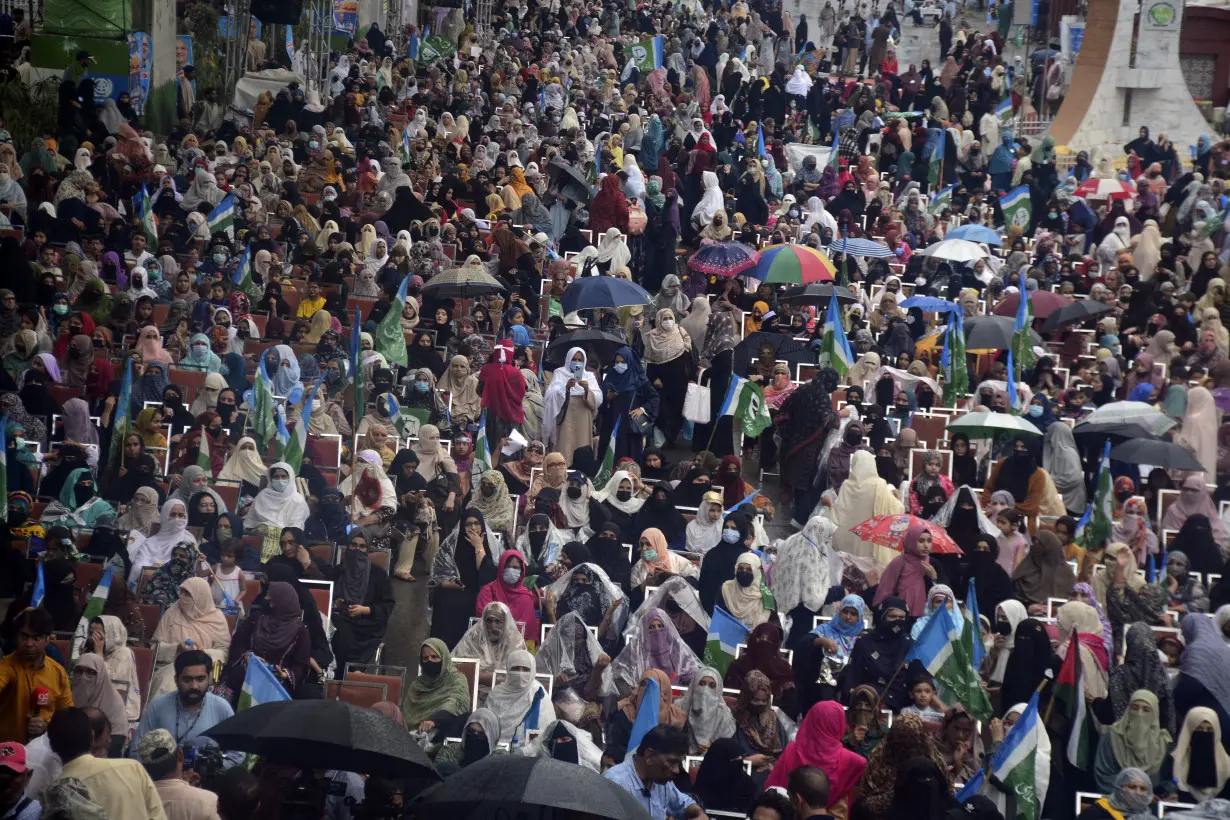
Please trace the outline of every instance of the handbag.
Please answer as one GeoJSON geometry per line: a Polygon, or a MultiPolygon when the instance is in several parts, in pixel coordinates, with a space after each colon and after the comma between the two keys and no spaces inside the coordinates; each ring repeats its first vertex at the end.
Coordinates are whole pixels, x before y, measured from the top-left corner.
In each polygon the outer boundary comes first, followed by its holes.
{"type": "Polygon", "coordinates": [[[708,386],[703,386],[698,383],[702,376],[698,373],[697,382],[689,382],[683,407],[684,418],[696,424],[708,424],[711,420],[711,407],[710,403],[711,391],[708,386]]]}
{"type": "Polygon", "coordinates": [[[638,203],[629,205],[628,231],[628,235],[642,235],[647,225],[647,215],[643,207],[638,203]]]}
{"type": "Polygon", "coordinates": [[[655,422],[646,412],[639,415],[634,415],[629,413],[629,425],[634,435],[647,435],[655,422]]]}

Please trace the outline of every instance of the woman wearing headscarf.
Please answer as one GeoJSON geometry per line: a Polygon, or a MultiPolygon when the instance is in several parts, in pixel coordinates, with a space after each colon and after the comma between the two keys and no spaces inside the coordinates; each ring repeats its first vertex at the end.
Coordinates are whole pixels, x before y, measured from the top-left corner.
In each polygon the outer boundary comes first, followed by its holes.
{"type": "Polygon", "coordinates": [[[1197,707],[1209,707],[1216,712],[1220,721],[1226,721],[1230,712],[1230,678],[1225,674],[1230,665],[1230,650],[1211,618],[1202,613],[1186,614],[1180,622],[1180,629],[1185,645],[1179,659],[1180,673],[1173,686],[1175,714],[1182,714],[1197,707]]]}
{"type": "Polygon", "coordinates": [[[715,668],[701,667],[692,683],[681,697],[675,700],[674,705],[686,715],[686,727],[689,733],[689,754],[705,754],[715,741],[731,737],[735,732],[736,728],[733,716],[722,695],[722,676],[715,668]]]}
{"type": "MultiPolygon", "coordinates": [[[[672,677],[661,669],[650,666],[638,674],[635,686],[628,686],[628,695],[619,700],[618,708],[610,714],[606,723],[604,737],[607,745],[626,747],[630,739],[632,729],[648,689],[648,680],[656,681],[658,688],[658,724],[681,728],[685,727],[688,716],[686,711],[675,704],[671,689],[672,677]]],[[[702,668],[698,667],[695,674],[702,674],[702,668]]]]}
{"type": "Polygon", "coordinates": [[[1212,393],[1206,387],[1192,387],[1188,392],[1186,409],[1178,437],[1179,442],[1189,448],[1204,467],[1206,483],[1212,477],[1217,475],[1217,441],[1218,413],[1212,393]]]}
{"type": "Polygon", "coordinates": [[[874,558],[879,564],[890,564],[897,556],[893,551],[864,541],[848,530],[875,515],[901,514],[905,508],[894,494],[888,483],[877,474],[875,457],[871,453],[859,450],[851,456],[849,476],[843,484],[832,509],[833,519],[838,528],[834,537],[837,550],[866,558],[874,558]]]}
{"type": "MultiPolygon", "coordinates": [[[[936,786],[947,794],[947,783],[943,774],[947,767],[922,719],[918,715],[906,714],[896,718],[881,743],[869,755],[859,790],[859,797],[851,811],[851,815],[877,818],[896,817],[892,810],[899,785],[905,783],[908,774],[924,761],[941,781],[936,786]]],[[[931,820],[943,816],[941,808],[938,812],[929,800],[915,800],[914,811],[916,816],[923,813],[921,806],[927,806],[925,816],[931,820]]]]}
{"type": "Polygon", "coordinates": [[[1066,424],[1052,424],[1047,428],[1043,442],[1042,467],[1050,476],[1067,510],[1074,513],[1084,511],[1087,505],[1087,501],[1084,472],[1071,428],[1066,424]]]}
{"type": "Polygon", "coordinates": [[[109,503],[96,494],[96,488],[92,472],[87,468],[79,468],[70,472],[63,484],[57,499],[48,504],[41,516],[40,523],[46,528],[56,525],[64,526],[75,532],[84,528],[93,528],[102,516],[115,516],[115,510],[109,503]]]}
{"type": "Polygon", "coordinates": [[[754,629],[767,624],[769,618],[775,614],[775,602],[763,579],[762,561],[755,553],[745,552],[736,559],[735,577],[722,583],[720,595],[720,605],[746,627],[754,629]]]}
{"type": "Polygon", "coordinates": [[[250,507],[245,511],[245,529],[257,531],[263,535],[262,556],[267,559],[278,553],[281,530],[286,527],[303,527],[311,512],[294,479],[295,471],[286,462],[277,462],[269,467],[266,473],[268,479],[267,486],[258,493],[250,507]]]}
{"type": "Polygon", "coordinates": [[[1046,471],[1039,464],[1038,443],[1021,435],[1015,440],[1011,454],[998,460],[993,467],[983,490],[983,505],[988,504],[993,493],[1002,490],[1011,493],[1017,510],[1029,518],[1032,528],[1038,515],[1059,515],[1062,511],[1062,505],[1054,485],[1046,471]]]}
{"type": "Polygon", "coordinates": [[[1179,790],[1177,799],[1202,804],[1215,797],[1225,798],[1223,791],[1230,778],[1230,757],[1222,746],[1221,725],[1218,712],[1205,706],[1192,707],[1186,714],[1181,732],[1172,754],[1172,771],[1179,790]]]}
{"type": "Polygon", "coordinates": [[[569,349],[564,359],[565,365],[555,369],[544,399],[543,430],[549,446],[555,451],[563,454],[567,464],[571,465],[574,452],[580,446],[592,447],[594,415],[602,403],[602,393],[595,374],[586,369],[587,355],[581,347],[574,347],[569,349]]]}
{"type": "Polygon", "coordinates": [[[73,705],[78,708],[93,708],[103,713],[112,728],[109,747],[109,755],[119,755],[128,736],[128,719],[123,700],[113,684],[103,656],[91,652],[84,652],[72,664],[71,687],[73,705]]]}
{"type": "MultiPolygon", "coordinates": [[[[528,398],[528,382],[514,363],[515,356],[511,343],[502,342],[495,347],[491,358],[481,369],[478,376],[482,396],[481,405],[487,412],[487,423],[492,427],[488,438],[493,441],[501,441],[514,426],[522,430],[530,411],[524,405],[528,398]]],[[[537,388],[536,375],[533,386],[537,388]]]]}
{"type": "Polygon", "coordinates": [[[708,811],[726,811],[742,815],[751,810],[758,788],[752,777],[745,771],[743,752],[738,741],[729,737],[717,738],[707,749],[694,781],[696,796],[708,811]]]}
{"type": "Polygon", "coordinates": [[[1167,600],[1167,593],[1162,588],[1149,584],[1136,571],[1137,564],[1130,547],[1120,542],[1113,542],[1107,546],[1103,558],[1106,571],[1095,574],[1091,583],[1097,601],[1102,605],[1111,624],[1115,646],[1121,639],[1126,625],[1138,621],[1154,624],[1159,623],[1167,600]]]}
{"type": "Polygon", "coordinates": [[[430,585],[434,587],[431,630],[432,637],[440,638],[446,644],[457,644],[466,632],[466,626],[475,611],[479,590],[497,578],[494,548],[481,511],[472,508],[467,510],[455,529],[442,542],[432,567],[430,585]]]}
{"type": "Polygon", "coordinates": [[[906,705],[907,696],[906,675],[893,675],[902,663],[911,645],[908,626],[909,609],[905,601],[897,597],[887,597],[879,606],[876,623],[872,631],[859,639],[854,645],[845,671],[841,677],[839,699],[849,702],[849,694],[854,688],[866,684],[875,688],[883,703],[892,710],[906,705]]]}
{"type": "Polygon", "coordinates": [[[151,639],[159,645],[156,670],[151,680],[147,702],[168,691],[174,691],[173,662],[177,649],[190,639],[196,648],[206,652],[215,660],[226,663],[231,640],[231,632],[225,616],[216,606],[208,583],[204,578],[190,577],[179,586],[178,596],[165,610],[151,639]]]}
{"type": "Polygon", "coordinates": [[[272,671],[287,692],[294,694],[307,679],[310,667],[311,641],[308,631],[302,620],[302,611],[297,592],[288,582],[274,582],[269,584],[266,593],[267,606],[244,621],[236,630],[231,643],[230,663],[226,673],[229,686],[234,693],[242,690],[248,662],[253,662],[248,654],[272,667],[272,671]]]}
{"type": "Polygon", "coordinates": [[[1079,648],[1086,691],[1090,698],[1104,698],[1108,692],[1108,669],[1109,657],[1102,635],[1102,625],[1096,610],[1090,605],[1076,601],[1070,600],[1059,609],[1056,618],[1059,630],[1060,644],[1058,653],[1061,658],[1066,657],[1066,653],[1079,648]]]}
{"type": "MultiPolygon", "coordinates": [[[[1008,650],[1007,663],[1000,669],[997,663],[992,676],[994,685],[998,687],[999,714],[1007,714],[1023,695],[1028,700],[1042,681],[1058,672],[1059,662],[1051,648],[1050,638],[1044,625],[1038,620],[1024,617],[1023,607],[1018,610],[1009,609],[1010,602],[1006,601],[1000,606],[1010,615],[1013,632],[1004,648],[1008,650]]],[[[1043,691],[1043,702],[1050,700],[1050,688],[1043,691]]]]}
{"type": "Polygon", "coordinates": [[[927,587],[936,580],[937,575],[929,560],[932,543],[931,533],[923,523],[915,522],[906,530],[901,543],[902,553],[889,563],[879,581],[875,602],[878,607],[893,598],[901,598],[906,602],[908,614],[915,618],[924,615],[927,602],[927,587]]]}
{"type": "MultiPolygon", "coordinates": [[[[1146,820],[1155,816],[1151,810],[1153,782],[1149,773],[1137,767],[1128,767],[1116,771],[1111,777],[1107,796],[1099,798],[1092,806],[1080,812],[1077,820],[1146,820]]],[[[1110,745],[1104,739],[1102,745],[1110,745]]]]}
{"type": "MultiPolygon", "coordinates": [[[[1204,476],[1197,474],[1190,474],[1183,479],[1178,499],[1171,503],[1162,516],[1161,530],[1180,530],[1193,515],[1204,515],[1210,524],[1214,539],[1219,543],[1223,540],[1224,534],[1219,515],[1206,486],[1204,476]]],[[[1200,570],[1193,567],[1197,572],[1219,571],[1215,568],[1200,570]]]]}
{"type": "Polygon", "coordinates": [[[790,773],[801,766],[814,766],[825,773],[829,781],[828,808],[846,803],[863,776],[868,761],[861,756],[843,747],[841,741],[846,729],[845,712],[841,705],[831,701],[824,701],[811,707],[801,725],[794,741],[787,745],[766,782],[766,787],[785,787],[790,773]]]}
{"type": "Polygon", "coordinates": [[[438,388],[451,396],[451,413],[455,425],[465,426],[476,425],[480,419],[482,408],[482,400],[478,392],[479,377],[471,373],[469,360],[466,356],[458,355],[450,359],[449,367],[438,383],[438,388]]]}
{"type": "Polygon", "coordinates": [[[332,618],[334,629],[331,645],[338,665],[344,669],[347,662],[370,663],[386,633],[388,621],[395,604],[387,570],[372,564],[366,544],[356,544],[355,540],[361,533],[356,531],[351,533],[349,542],[343,551],[341,564],[333,568],[331,574],[335,591],[334,599],[338,604],[332,618]]]}
{"type": "Polygon", "coordinates": [[[229,456],[218,476],[219,480],[239,482],[248,486],[240,488],[244,494],[255,496],[259,492],[261,484],[267,472],[267,468],[257,452],[255,440],[249,436],[243,436],[239,440],[234,451],[229,456]]]}
{"type": "Polygon", "coordinates": [[[792,713],[795,698],[792,691],[795,687],[795,678],[790,665],[781,655],[782,637],[781,629],[774,623],[762,623],[754,628],[747,637],[745,651],[731,663],[727,670],[724,681],[727,688],[746,689],[746,681],[752,673],[757,671],[769,680],[775,704],[782,700],[781,706],[792,713]]]}
{"type": "Polygon", "coordinates": [[[454,666],[452,656],[444,642],[436,638],[428,638],[420,645],[419,662],[420,673],[408,684],[402,699],[401,710],[408,727],[417,731],[431,732],[438,726],[449,724],[457,717],[466,713],[470,704],[470,690],[466,677],[454,666]]]}
{"type": "Polygon", "coordinates": [[[507,659],[507,673],[503,681],[493,686],[485,701],[485,706],[493,711],[499,720],[501,737],[507,737],[510,744],[519,745],[525,742],[526,732],[536,731],[555,720],[554,708],[544,688],[535,678],[536,664],[533,656],[523,648],[510,653],[507,659]]]}
{"type": "Polygon", "coordinates": [[[1172,735],[1160,725],[1158,696],[1145,688],[1130,693],[1128,709],[1109,728],[1108,736],[1099,743],[1094,763],[1094,780],[1100,790],[1110,792],[1114,787],[1115,776],[1123,769],[1137,768],[1145,772],[1155,786],[1161,783],[1161,770],[1172,741],[1172,735]]]}
{"type": "Polygon", "coordinates": [[[493,672],[497,669],[507,669],[511,655],[516,651],[525,649],[526,645],[520,628],[505,605],[499,602],[491,602],[484,610],[478,622],[468,628],[452,651],[454,658],[475,658],[481,663],[482,674],[479,683],[480,703],[484,700],[491,687],[493,672]]]}
{"type": "Polygon", "coordinates": [[[670,705],[669,686],[672,680],[681,685],[689,685],[694,678],[701,664],[696,656],[679,635],[671,617],[657,607],[649,607],[634,622],[635,630],[631,633],[623,650],[603,672],[603,694],[629,696],[647,671],[656,670],[666,676],[666,703],[670,705]]]}
{"type": "Polygon", "coordinates": [[[1158,656],[1157,645],[1149,626],[1143,623],[1134,623],[1128,630],[1126,636],[1126,648],[1123,661],[1111,670],[1108,684],[1114,720],[1119,721],[1126,715],[1139,690],[1147,690],[1155,695],[1155,701],[1150,707],[1161,730],[1172,733],[1177,725],[1174,701],[1167,675],[1158,656]]]}
{"type": "Polygon", "coordinates": [[[480,589],[476,600],[474,616],[478,617],[490,602],[498,601],[506,605],[517,622],[524,624],[524,634],[531,636],[531,639],[539,635],[540,631],[536,608],[537,598],[525,585],[528,569],[525,556],[516,549],[507,549],[499,557],[496,579],[485,585],[480,589]]]}
{"type": "Polygon", "coordinates": [[[1032,548],[1016,567],[1012,577],[1018,595],[1027,605],[1038,604],[1045,606],[1049,597],[1063,598],[1076,582],[1075,576],[1066,561],[1061,543],[1053,531],[1042,530],[1034,539],[1032,548]]]}
{"type": "MultiPolygon", "coordinates": [[[[110,681],[122,684],[125,692],[123,697],[126,724],[135,726],[141,715],[143,700],[134,654],[127,642],[129,633],[120,617],[109,614],[104,614],[91,621],[89,636],[85,649],[101,656],[106,664],[106,675],[110,681]]],[[[126,586],[118,585],[114,589],[128,590],[126,586]]]]}

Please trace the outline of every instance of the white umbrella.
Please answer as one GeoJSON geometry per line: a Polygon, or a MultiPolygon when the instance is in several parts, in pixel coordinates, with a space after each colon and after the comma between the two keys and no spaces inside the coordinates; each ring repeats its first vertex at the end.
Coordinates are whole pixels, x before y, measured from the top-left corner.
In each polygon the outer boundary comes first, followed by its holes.
{"type": "Polygon", "coordinates": [[[1117,401],[1099,407],[1083,420],[1082,424],[1113,423],[1129,423],[1137,425],[1149,433],[1159,436],[1178,424],[1159,410],[1146,403],[1138,401],[1117,401]]]}
{"type": "Polygon", "coordinates": [[[971,241],[960,239],[947,239],[929,246],[922,251],[921,255],[959,262],[971,262],[987,257],[987,252],[978,244],[971,241]]]}
{"type": "Polygon", "coordinates": [[[1012,432],[1033,435],[1042,435],[1041,431],[1030,422],[1020,417],[1007,413],[999,413],[987,411],[975,411],[966,414],[947,425],[947,430],[951,432],[963,432],[971,438],[992,438],[997,434],[1003,432],[1012,432]]]}

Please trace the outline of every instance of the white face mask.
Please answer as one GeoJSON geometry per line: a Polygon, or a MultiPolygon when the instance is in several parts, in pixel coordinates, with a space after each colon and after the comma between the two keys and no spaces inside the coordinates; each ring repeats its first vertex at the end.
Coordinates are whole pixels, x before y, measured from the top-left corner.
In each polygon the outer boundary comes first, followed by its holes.
{"type": "Polygon", "coordinates": [[[528,687],[532,681],[532,676],[529,670],[512,670],[508,672],[508,682],[516,688],[522,689],[528,687]]]}
{"type": "Polygon", "coordinates": [[[289,479],[281,478],[271,479],[270,485],[273,490],[280,493],[285,491],[289,485],[289,479]]]}

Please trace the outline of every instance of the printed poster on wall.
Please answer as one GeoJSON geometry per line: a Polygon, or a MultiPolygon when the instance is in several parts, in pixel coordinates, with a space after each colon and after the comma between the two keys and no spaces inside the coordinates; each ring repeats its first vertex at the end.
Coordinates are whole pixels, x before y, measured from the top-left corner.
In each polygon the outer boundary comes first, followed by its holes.
{"type": "Polygon", "coordinates": [[[334,0],[333,7],[333,13],[334,19],[333,26],[336,31],[343,31],[350,35],[354,35],[357,29],[358,11],[358,0],[334,0]]]}
{"type": "Polygon", "coordinates": [[[141,116],[149,94],[152,65],[152,41],[148,34],[143,32],[133,32],[128,35],[129,50],[129,93],[134,110],[141,116]]]}

